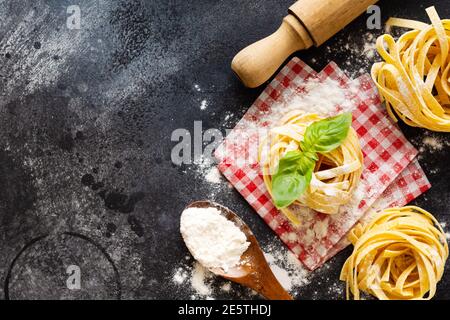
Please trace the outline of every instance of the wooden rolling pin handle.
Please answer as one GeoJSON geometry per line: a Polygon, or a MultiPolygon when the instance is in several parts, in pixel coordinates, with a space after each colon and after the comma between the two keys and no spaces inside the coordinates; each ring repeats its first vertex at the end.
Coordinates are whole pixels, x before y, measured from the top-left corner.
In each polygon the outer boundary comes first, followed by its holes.
{"type": "Polygon", "coordinates": [[[305,25],[316,47],[322,44],[341,30],[362,13],[367,10],[367,8],[377,2],[378,0],[299,0],[289,8],[289,13],[294,16],[305,25]]]}
{"type": "Polygon", "coordinates": [[[233,60],[231,65],[233,70],[236,74],[247,87],[254,88],[259,86],[272,76],[284,61],[293,53],[299,50],[306,49],[312,46],[313,42],[307,31],[294,15],[288,15],[283,20],[282,24],[276,32],[269,36],[245,48],[236,55],[233,60]]]}
{"type": "Polygon", "coordinates": [[[235,56],[232,62],[232,69],[246,86],[253,88],[259,86],[269,79],[290,55],[296,51],[309,48],[313,45],[319,46],[343,28],[371,5],[377,2],[377,0],[299,0],[289,8],[290,15],[285,17],[279,29],[273,34],[245,48],[235,56]]]}

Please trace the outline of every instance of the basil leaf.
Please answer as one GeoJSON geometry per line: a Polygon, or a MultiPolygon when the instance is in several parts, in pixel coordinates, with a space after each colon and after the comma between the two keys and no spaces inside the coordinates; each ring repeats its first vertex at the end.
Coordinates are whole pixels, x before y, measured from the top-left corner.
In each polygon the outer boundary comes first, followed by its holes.
{"type": "Polygon", "coordinates": [[[309,184],[310,180],[306,176],[300,175],[299,171],[295,171],[289,174],[281,175],[275,175],[272,180],[272,194],[274,199],[274,203],[277,208],[282,208],[286,207],[295,201],[306,189],[309,184]]]}
{"type": "Polygon", "coordinates": [[[302,150],[313,150],[317,152],[327,153],[335,149],[340,146],[347,136],[351,125],[352,119],[351,113],[347,112],[334,117],[321,120],[313,123],[306,129],[302,146],[302,150]]]}
{"type": "MultiPolygon", "coordinates": [[[[303,153],[304,156],[298,160],[298,167],[297,167],[300,174],[305,175],[310,171],[312,172],[315,166],[317,159],[313,158],[310,158],[310,154],[306,153],[303,153]]],[[[311,155],[316,156],[315,152],[311,155]]]]}
{"type": "Polygon", "coordinates": [[[287,206],[294,202],[306,189],[311,181],[313,169],[315,165],[315,161],[306,156],[302,151],[292,151],[287,153],[284,157],[280,159],[277,171],[272,178],[272,194],[275,206],[278,208],[282,208],[287,206]]]}
{"type": "Polygon", "coordinates": [[[282,158],[281,160],[280,158],[280,164],[283,160],[284,163],[293,161],[294,163],[302,157],[302,152],[298,150],[294,150],[296,151],[290,151],[285,154],[282,158]]]}
{"type": "Polygon", "coordinates": [[[291,173],[297,170],[298,162],[300,158],[301,160],[302,154],[300,151],[288,151],[280,160],[275,174],[282,174],[291,173]]]}

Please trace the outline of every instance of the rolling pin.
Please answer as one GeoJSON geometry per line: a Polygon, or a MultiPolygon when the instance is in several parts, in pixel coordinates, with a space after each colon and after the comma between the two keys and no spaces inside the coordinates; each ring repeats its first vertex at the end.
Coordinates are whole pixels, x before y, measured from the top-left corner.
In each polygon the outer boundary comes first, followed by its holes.
{"type": "Polygon", "coordinates": [[[268,80],[288,57],[294,52],[314,46],[319,46],[338,32],[362,13],[371,5],[377,2],[377,0],[299,0],[289,8],[289,14],[284,19],[278,30],[271,35],[245,48],[236,55],[232,62],[232,69],[247,87],[254,88],[268,80]]]}

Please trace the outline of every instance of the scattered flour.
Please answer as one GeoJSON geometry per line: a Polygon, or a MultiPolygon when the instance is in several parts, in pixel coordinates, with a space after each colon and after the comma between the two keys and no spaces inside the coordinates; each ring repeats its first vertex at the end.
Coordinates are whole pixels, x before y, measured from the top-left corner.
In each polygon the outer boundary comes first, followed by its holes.
{"type": "Polygon", "coordinates": [[[353,77],[365,73],[370,72],[371,67],[376,57],[376,38],[378,35],[371,32],[367,32],[362,35],[362,41],[354,41],[349,37],[351,36],[338,38],[331,44],[326,47],[326,52],[331,55],[338,53],[345,53],[346,59],[343,64],[345,71],[353,77]]]}
{"type": "MultiPolygon", "coordinates": [[[[339,106],[342,112],[349,111],[354,108],[354,104],[346,95],[346,91],[342,89],[338,82],[328,77],[324,82],[317,79],[312,79],[306,82],[303,89],[305,91],[302,95],[297,94],[290,100],[287,107],[287,111],[294,110],[294,109],[317,113],[321,115],[330,115],[336,112],[336,106],[339,106]]],[[[286,109],[283,110],[286,114],[286,109]]]]}
{"type": "Polygon", "coordinates": [[[177,269],[173,276],[173,281],[178,284],[180,284],[184,283],[188,276],[188,273],[181,267],[177,269]]]}
{"type": "Polygon", "coordinates": [[[317,221],[314,226],[314,232],[317,239],[321,239],[325,237],[327,235],[328,231],[328,219],[325,219],[321,221],[317,221]]]}
{"type": "Polygon", "coordinates": [[[282,286],[286,291],[291,291],[292,289],[292,282],[290,277],[288,271],[282,268],[275,264],[273,264],[270,266],[273,273],[282,286]]]}
{"type": "Polygon", "coordinates": [[[210,286],[206,281],[207,279],[212,277],[213,275],[199,263],[195,263],[192,273],[191,279],[190,279],[192,287],[199,295],[208,296],[211,294],[212,290],[210,286]]]}
{"type": "Polygon", "coordinates": [[[209,103],[205,100],[202,100],[201,103],[200,108],[201,110],[205,110],[207,108],[208,104],[209,103]]]}
{"type": "Polygon", "coordinates": [[[231,290],[231,284],[229,283],[225,283],[225,284],[221,286],[221,290],[225,292],[230,292],[231,290]]]}
{"type": "MultiPolygon", "coordinates": [[[[175,269],[172,273],[172,282],[183,291],[190,287],[193,293],[191,296],[191,300],[200,299],[215,299],[216,296],[221,293],[230,294],[234,294],[232,287],[231,282],[221,283],[226,280],[216,276],[214,274],[197,262],[194,262],[192,266],[185,264],[183,264],[175,269]]],[[[187,260],[191,259],[188,255],[187,260]]]]}
{"type": "Polygon", "coordinates": [[[444,231],[445,232],[445,236],[448,242],[450,239],[450,231],[447,231],[445,230],[447,226],[447,223],[445,222],[439,222],[439,223],[444,231]]]}
{"type": "Polygon", "coordinates": [[[322,299],[338,300],[345,299],[345,283],[341,281],[336,277],[330,278],[330,274],[332,274],[332,267],[330,264],[326,264],[312,274],[311,277],[310,282],[315,285],[319,287],[327,286],[328,290],[322,291],[313,291],[312,298],[314,300],[324,300],[322,299]]]}
{"type": "Polygon", "coordinates": [[[434,168],[429,170],[430,174],[434,174],[432,175],[439,173],[439,168],[434,168]]]}
{"type": "MultiPolygon", "coordinates": [[[[420,153],[419,156],[419,160],[424,156],[421,154],[425,152],[432,153],[441,151],[447,147],[450,147],[450,141],[439,134],[435,133],[425,132],[425,136],[420,136],[412,139],[412,142],[417,145],[420,153]]],[[[436,168],[436,172],[438,171],[436,168]]]]}
{"type": "Polygon", "coordinates": [[[207,156],[203,155],[197,159],[190,165],[187,166],[181,171],[186,174],[193,174],[195,179],[204,183],[205,190],[206,194],[206,198],[214,201],[218,196],[223,194],[233,188],[222,176],[220,172],[217,167],[217,164],[213,156],[207,156]]]}
{"type": "Polygon", "coordinates": [[[336,282],[329,286],[328,293],[328,295],[334,298],[339,298],[343,296],[344,294],[344,290],[342,284],[336,282]]]}
{"type": "Polygon", "coordinates": [[[226,272],[231,268],[238,265],[242,254],[246,251],[250,244],[247,240],[246,235],[232,222],[224,217],[218,209],[211,207],[207,208],[189,208],[183,211],[180,221],[180,230],[187,247],[196,260],[207,268],[221,268],[226,272]]]}
{"type": "MultiPolygon", "coordinates": [[[[188,167],[188,168],[190,172],[194,172],[196,176],[199,176],[204,178],[208,174],[209,170],[214,167],[215,163],[214,159],[210,156],[206,156],[202,155],[201,157],[194,159],[193,163],[188,167]]],[[[186,174],[187,170],[183,172],[186,174]]]]}
{"type": "Polygon", "coordinates": [[[197,84],[194,84],[194,89],[198,92],[202,91],[201,90],[201,87],[197,84]]]}
{"type": "Polygon", "coordinates": [[[298,289],[303,286],[309,284],[309,272],[302,265],[295,255],[283,247],[278,247],[271,245],[264,250],[266,259],[272,271],[277,279],[284,288],[294,296],[298,295],[298,289]]]}
{"type": "Polygon", "coordinates": [[[205,177],[206,181],[207,181],[214,184],[218,184],[222,182],[221,174],[217,167],[212,167],[207,173],[205,177]]]}
{"type": "Polygon", "coordinates": [[[424,146],[425,146],[429,149],[434,150],[432,151],[438,150],[442,150],[444,146],[444,145],[440,140],[438,137],[426,136],[422,141],[424,146]]]}
{"type": "Polygon", "coordinates": [[[367,59],[373,59],[375,55],[376,51],[376,42],[375,42],[373,34],[369,34],[371,33],[367,34],[366,41],[364,42],[363,51],[367,59]]]}
{"type": "MultiPolygon", "coordinates": [[[[308,227],[304,229],[305,233],[303,240],[306,245],[308,245],[316,241],[318,241],[326,236],[328,232],[329,221],[330,220],[326,219],[319,221],[315,221],[314,223],[310,223],[313,222],[305,219],[304,220],[304,225],[308,227]]],[[[308,213],[302,213],[306,215],[308,213]]],[[[295,240],[298,241],[298,239],[295,240]]]]}
{"type": "Polygon", "coordinates": [[[225,132],[229,130],[235,126],[236,118],[237,114],[233,113],[234,112],[226,111],[223,119],[221,122],[221,126],[224,128],[225,132]]]}
{"type": "Polygon", "coordinates": [[[195,171],[204,175],[214,164],[214,160],[212,157],[203,155],[197,159],[194,160],[194,165],[196,166],[195,171]]]}

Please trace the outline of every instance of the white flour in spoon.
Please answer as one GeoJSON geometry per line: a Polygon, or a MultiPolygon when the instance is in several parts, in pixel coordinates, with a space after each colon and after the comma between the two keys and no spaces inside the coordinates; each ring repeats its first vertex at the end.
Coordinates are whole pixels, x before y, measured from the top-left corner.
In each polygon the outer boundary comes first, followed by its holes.
{"type": "Polygon", "coordinates": [[[222,216],[219,210],[215,208],[210,207],[208,208],[188,208],[181,214],[180,230],[187,247],[196,260],[200,262],[205,268],[221,268],[226,272],[231,268],[238,265],[242,254],[246,251],[250,244],[245,235],[234,223],[222,216]]]}

